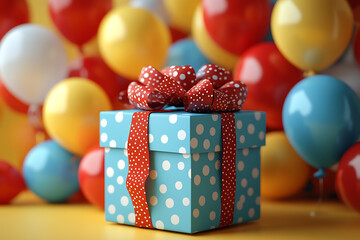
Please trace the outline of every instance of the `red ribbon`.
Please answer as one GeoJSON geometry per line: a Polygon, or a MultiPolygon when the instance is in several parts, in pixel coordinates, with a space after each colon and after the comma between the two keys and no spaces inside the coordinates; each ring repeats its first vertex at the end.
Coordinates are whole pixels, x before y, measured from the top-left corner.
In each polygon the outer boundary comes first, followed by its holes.
{"type": "Polygon", "coordinates": [[[129,83],[128,94],[129,101],[139,109],[148,110],[155,110],[160,109],[167,105],[170,106],[184,106],[185,110],[191,112],[209,112],[220,111],[224,112],[241,110],[243,104],[246,98],[247,88],[243,82],[239,81],[233,81],[231,75],[230,71],[212,64],[206,64],[198,71],[196,75],[192,67],[188,65],[179,67],[170,67],[160,72],[151,66],[144,67],[141,72],[139,79],[140,83],[136,82],[129,83]]]}
{"type": "MultiPolygon", "coordinates": [[[[196,74],[191,66],[169,67],[161,72],[150,66],[143,68],[140,75],[139,80],[141,84],[132,81],[128,88],[128,96],[130,103],[134,104],[137,108],[145,110],[157,110],[162,108],[167,105],[179,106],[183,105],[186,111],[193,112],[221,112],[222,140],[223,147],[222,166],[221,218],[219,227],[227,226],[232,224],[234,211],[236,183],[236,145],[235,122],[235,115],[229,111],[240,111],[246,98],[247,88],[245,84],[240,81],[233,81],[231,75],[230,71],[212,64],[206,64],[196,74]]],[[[153,228],[146,198],[145,186],[145,182],[149,174],[149,153],[148,126],[149,116],[152,111],[135,112],[132,119],[128,142],[129,170],[126,185],[132,200],[134,206],[135,216],[135,225],[141,227],[153,228]]]]}
{"type": "Polygon", "coordinates": [[[148,119],[151,111],[145,111],[141,112],[136,112],[133,114],[129,136],[128,141],[128,150],[129,168],[126,182],[126,186],[131,197],[134,208],[136,218],[135,219],[135,225],[139,227],[153,228],[146,198],[145,185],[146,180],[149,174],[149,167],[150,169],[149,160],[148,127],[148,119]]]}

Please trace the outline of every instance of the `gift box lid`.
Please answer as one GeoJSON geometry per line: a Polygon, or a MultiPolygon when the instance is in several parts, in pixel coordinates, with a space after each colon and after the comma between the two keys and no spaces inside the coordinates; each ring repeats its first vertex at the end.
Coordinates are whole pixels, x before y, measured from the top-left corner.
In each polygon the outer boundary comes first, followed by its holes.
{"type": "MultiPolygon", "coordinates": [[[[151,113],[149,119],[149,149],[152,151],[157,151],[187,154],[209,152],[216,152],[221,151],[222,147],[221,120],[221,115],[218,113],[191,113],[183,111],[170,111],[168,112],[159,112],[151,113]]],[[[142,110],[125,110],[123,111],[108,111],[100,113],[100,146],[105,147],[126,149],[126,148],[133,113],[142,110]]],[[[265,144],[265,134],[266,128],[264,112],[244,111],[234,112],[237,144],[237,149],[256,147],[261,146],[265,144]]]]}

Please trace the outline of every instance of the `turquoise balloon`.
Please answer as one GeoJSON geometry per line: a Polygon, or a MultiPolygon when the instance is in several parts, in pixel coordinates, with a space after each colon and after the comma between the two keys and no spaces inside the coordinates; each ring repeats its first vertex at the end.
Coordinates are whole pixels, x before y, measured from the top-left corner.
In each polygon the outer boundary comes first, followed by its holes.
{"type": "Polygon", "coordinates": [[[70,153],[53,141],[46,141],[35,146],[28,154],[25,159],[23,166],[23,175],[28,188],[37,195],[49,202],[61,202],[65,201],[73,194],[79,191],[78,174],[78,170],[80,158],[70,153]]]}
{"type": "Polygon", "coordinates": [[[326,168],[331,166],[338,162],[346,150],[356,142],[360,135],[360,102],[353,90],[340,80],[326,75],[318,75],[306,78],[293,87],[287,96],[283,108],[283,124],[285,132],[290,142],[294,148],[303,158],[307,162],[315,168],[326,168]]]}
{"type": "Polygon", "coordinates": [[[195,69],[193,70],[197,71],[205,64],[211,63],[201,52],[198,48],[193,40],[189,39],[184,39],[177,41],[171,45],[171,46],[168,53],[168,57],[167,66],[177,66],[190,65],[195,69]]]}

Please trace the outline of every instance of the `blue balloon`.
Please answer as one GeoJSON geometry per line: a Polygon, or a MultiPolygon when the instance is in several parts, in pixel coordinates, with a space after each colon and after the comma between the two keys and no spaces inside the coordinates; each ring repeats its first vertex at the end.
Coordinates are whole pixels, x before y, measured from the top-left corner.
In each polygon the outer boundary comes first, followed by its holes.
{"type": "Polygon", "coordinates": [[[23,166],[23,175],[27,185],[30,190],[40,197],[50,202],[61,202],[65,201],[73,194],[79,190],[78,175],[78,170],[80,158],[72,154],[65,150],[54,141],[46,141],[34,147],[26,156],[23,166]]]}
{"type": "Polygon", "coordinates": [[[168,53],[168,57],[167,66],[173,66],[173,65],[177,66],[190,65],[194,68],[195,72],[200,69],[202,65],[206,64],[211,63],[202,53],[196,45],[194,41],[190,39],[182,39],[178,41],[177,41],[171,45],[171,46],[168,53]]]}
{"type": "Polygon", "coordinates": [[[331,166],[340,160],[345,151],[357,141],[360,135],[360,102],[353,90],[340,80],[326,75],[318,75],[306,78],[293,87],[287,96],[283,108],[283,123],[285,132],[290,142],[296,151],[311,165],[316,168],[326,168],[331,166]]]}

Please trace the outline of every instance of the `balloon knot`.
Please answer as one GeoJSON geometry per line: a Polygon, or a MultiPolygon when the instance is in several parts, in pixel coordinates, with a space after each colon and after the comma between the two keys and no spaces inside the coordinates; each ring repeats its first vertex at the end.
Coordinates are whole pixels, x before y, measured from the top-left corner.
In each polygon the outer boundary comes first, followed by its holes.
{"type": "Polygon", "coordinates": [[[325,168],[319,168],[317,172],[315,172],[313,176],[318,179],[320,179],[326,177],[327,177],[327,175],[324,169],[325,168]]]}

